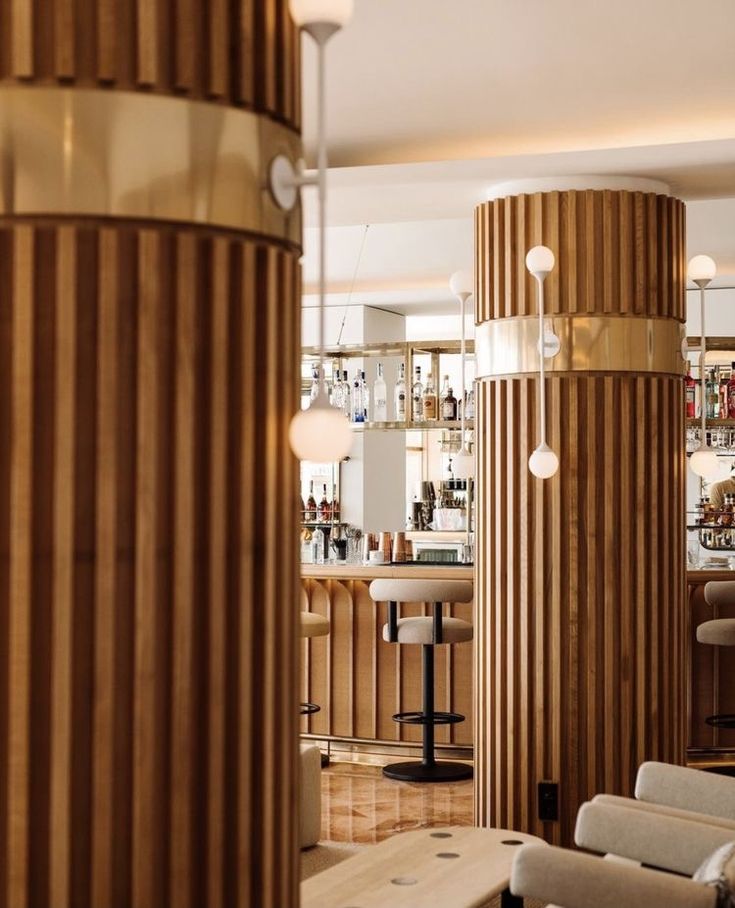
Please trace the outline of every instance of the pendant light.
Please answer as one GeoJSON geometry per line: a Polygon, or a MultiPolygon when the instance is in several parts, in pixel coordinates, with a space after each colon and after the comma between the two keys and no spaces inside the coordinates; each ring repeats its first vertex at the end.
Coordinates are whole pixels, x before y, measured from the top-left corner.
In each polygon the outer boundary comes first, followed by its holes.
{"type": "Polygon", "coordinates": [[[328,41],[351,17],[354,0],[290,0],[290,10],[294,22],[311,36],[317,47],[318,79],[317,173],[315,177],[306,175],[283,154],[275,157],[270,166],[270,187],[273,198],[283,210],[289,211],[295,206],[300,187],[314,184],[318,191],[319,234],[319,387],[317,395],[308,408],[297,413],[290,422],[289,439],[292,450],[299,459],[325,463],[342,460],[350,451],[352,444],[352,432],[344,415],[330,404],[324,381],[324,370],[326,271],[326,178],[327,172],[325,70],[325,48],[328,41]]]}
{"type": "Polygon", "coordinates": [[[559,466],[558,457],[548,444],[546,438],[545,371],[545,359],[556,355],[559,351],[560,345],[558,337],[552,332],[546,331],[544,320],[544,281],[555,265],[554,253],[547,247],[540,245],[532,248],[527,254],[525,261],[528,270],[536,280],[538,289],[539,329],[538,349],[539,353],[539,428],[540,442],[529,458],[528,464],[530,472],[535,476],[542,479],[550,478],[556,474],[559,466]]]}
{"type": "Polygon", "coordinates": [[[452,293],[459,301],[460,305],[461,335],[461,394],[460,399],[462,403],[461,418],[461,445],[460,449],[453,459],[452,468],[453,475],[459,479],[468,479],[475,476],[475,460],[474,455],[467,447],[465,437],[465,421],[466,401],[465,397],[466,373],[465,313],[466,302],[474,291],[474,281],[472,271],[456,271],[450,278],[449,286],[452,293]]]}
{"type": "Polygon", "coordinates": [[[688,265],[688,278],[699,287],[700,295],[701,324],[700,367],[701,393],[701,433],[700,446],[692,455],[690,459],[690,465],[693,472],[703,478],[711,480],[719,476],[719,465],[716,453],[706,442],[706,384],[705,367],[706,345],[705,314],[705,289],[714,278],[716,274],[716,265],[713,259],[706,255],[697,255],[692,258],[688,265]]]}

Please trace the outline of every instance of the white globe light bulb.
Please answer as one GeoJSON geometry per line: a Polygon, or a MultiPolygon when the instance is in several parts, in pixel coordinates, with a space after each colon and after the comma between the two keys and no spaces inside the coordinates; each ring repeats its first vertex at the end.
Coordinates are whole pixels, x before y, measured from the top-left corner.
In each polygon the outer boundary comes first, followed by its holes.
{"type": "Polygon", "coordinates": [[[556,474],[559,466],[559,461],[557,455],[546,443],[539,445],[532,453],[529,458],[528,464],[530,472],[535,476],[541,479],[545,479],[550,478],[556,474]]]}
{"type": "Polygon", "coordinates": [[[452,463],[452,472],[456,479],[466,479],[473,478],[475,474],[475,459],[473,454],[469,452],[466,448],[462,448],[454,457],[452,463]]]}
{"type": "Polygon", "coordinates": [[[555,265],[555,258],[553,252],[547,247],[539,244],[528,251],[525,261],[528,271],[536,277],[545,277],[552,271],[555,265]]]}
{"type": "Polygon", "coordinates": [[[690,459],[690,467],[695,474],[705,479],[711,480],[717,478],[720,472],[720,467],[716,452],[707,446],[703,445],[693,453],[690,459]]]}
{"type": "Polygon", "coordinates": [[[330,405],[325,397],[317,397],[308,409],[300,411],[292,418],[289,429],[289,441],[293,452],[299,459],[319,463],[329,463],[342,460],[350,451],[353,438],[351,429],[343,413],[330,405]]]}
{"type": "Polygon", "coordinates": [[[473,294],[474,290],[474,277],[472,272],[467,270],[461,270],[453,273],[450,278],[449,283],[450,289],[454,297],[459,297],[463,295],[469,296],[473,294]]]}
{"type": "Polygon", "coordinates": [[[706,255],[695,255],[688,263],[687,275],[690,281],[695,283],[702,282],[710,282],[716,275],[716,264],[712,258],[706,255]]]}
{"type": "Polygon", "coordinates": [[[291,15],[295,23],[300,27],[318,24],[328,24],[342,27],[349,21],[353,12],[353,0],[290,0],[289,5],[291,15]]]}

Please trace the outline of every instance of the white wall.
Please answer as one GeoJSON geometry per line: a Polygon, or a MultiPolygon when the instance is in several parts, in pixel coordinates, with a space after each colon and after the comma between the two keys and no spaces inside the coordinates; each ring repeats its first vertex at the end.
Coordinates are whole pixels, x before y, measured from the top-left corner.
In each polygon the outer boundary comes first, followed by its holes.
{"type": "MultiPolygon", "coordinates": [[[[729,337],[735,337],[735,288],[707,290],[705,298],[705,311],[706,331],[708,336],[729,337]]],[[[687,336],[699,336],[701,331],[700,318],[700,295],[698,290],[687,290],[687,336]]]]}

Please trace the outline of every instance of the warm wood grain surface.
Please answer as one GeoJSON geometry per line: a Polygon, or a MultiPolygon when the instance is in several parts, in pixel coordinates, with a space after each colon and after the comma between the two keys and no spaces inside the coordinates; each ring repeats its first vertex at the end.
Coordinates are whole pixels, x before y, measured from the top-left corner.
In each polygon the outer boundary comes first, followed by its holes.
{"type": "MultiPolygon", "coordinates": [[[[476,789],[478,822],[539,833],[550,841],[570,844],[578,804],[600,791],[631,794],[637,764],[648,758],[682,763],[685,756],[685,669],[684,450],[683,387],[678,375],[621,372],[557,372],[547,377],[548,441],[560,458],[560,470],[552,480],[540,481],[528,472],[527,458],[538,442],[537,375],[505,376],[480,381],[477,388],[478,490],[478,562],[476,590],[476,789]],[[559,784],[560,822],[538,820],[537,784],[545,780],[559,784]]],[[[536,313],[536,297],[523,261],[528,248],[543,241],[553,249],[558,264],[546,284],[547,311],[683,319],[683,204],[671,198],[622,192],[541,193],[488,203],[477,209],[477,321],[536,313]]]]}
{"type": "Polygon", "coordinates": [[[297,858],[293,817],[296,765],[298,566],[296,562],[296,477],[286,438],[297,389],[297,255],[230,235],[195,229],[47,221],[0,226],[0,665],[0,776],[0,906],[98,906],[141,908],[294,904],[297,858]]]}
{"type": "MultiPolygon", "coordinates": [[[[379,742],[417,744],[421,739],[421,727],[395,723],[391,718],[395,712],[421,709],[421,646],[389,644],[382,639],[382,628],[387,622],[387,603],[374,603],[368,592],[371,579],[377,576],[430,577],[453,570],[452,579],[472,579],[472,568],[410,567],[384,568],[302,566],[302,608],[326,616],[330,621],[330,635],[303,642],[302,701],[319,703],[322,711],[302,719],[302,731],[319,737],[375,743],[379,742]],[[306,568],[315,576],[303,577],[306,568]],[[383,574],[395,570],[396,574],[383,574]]],[[[468,746],[472,745],[472,645],[436,646],[435,688],[437,709],[459,712],[467,717],[463,723],[440,726],[436,729],[437,744],[468,746]]],[[[444,614],[472,620],[472,603],[445,605],[444,614]]],[[[400,605],[400,615],[406,617],[430,613],[430,603],[408,603],[400,605]]]]}
{"type": "Polygon", "coordinates": [[[242,106],[269,114],[298,129],[300,118],[299,61],[300,40],[289,14],[286,0],[65,0],[8,0],[0,5],[0,83],[48,84],[151,92],[242,106]]]}

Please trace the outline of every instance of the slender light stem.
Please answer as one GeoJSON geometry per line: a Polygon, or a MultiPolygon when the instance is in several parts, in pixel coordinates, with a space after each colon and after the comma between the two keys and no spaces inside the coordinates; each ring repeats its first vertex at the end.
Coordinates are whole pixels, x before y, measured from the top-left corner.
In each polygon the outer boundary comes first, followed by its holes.
{"type": "Polygon", "coordinates": [[[324,391],[325,379],[325,340],[326,266],[326,184],[327,176],[326,107],[325,54],[326,39],[321,40],[315,38],[317,45],[318,73],[317,153],[319,228],[319,350],[320,388],[324,391]]]}
{"type": "Polygon", "coordinates": [[[705,368],[706,346],[705,315],[705,287],[700,283],[701,334],[700,357],[701,407],[701,433],[702,431],[700,446],[706,446],[706,383],[705,368]]]}
{"type": "Polygon", "coordinates": [[[460,450],[464,450],[465,446],[465,412],[466,408],[465,393],[465,363],[466,355],[465,332],[465,307],[467,296],[466,292],[459,293],[460,305],[461,329],[461,399],[462,403],[461,416],[461,443],[460,450]]]}
{"type": "Polygon", "coordinates": [[[540,380],[540,445],[546,444],[546,432],[545,379],[545,358],[544,335],[544,279],[537,277],[539,293],[539,354],[540,366],[539,370],[540,380]]]}

